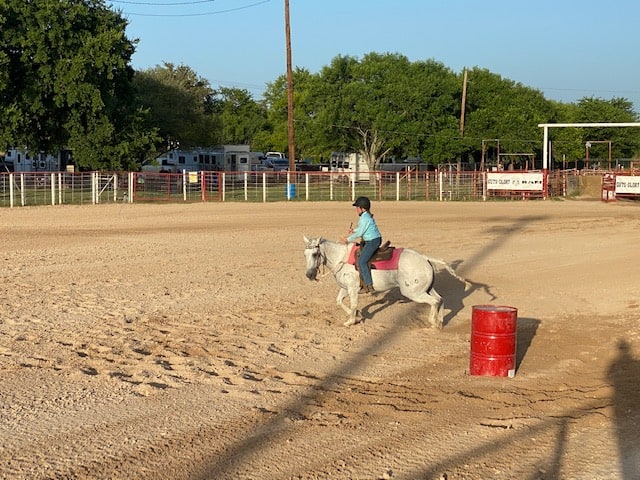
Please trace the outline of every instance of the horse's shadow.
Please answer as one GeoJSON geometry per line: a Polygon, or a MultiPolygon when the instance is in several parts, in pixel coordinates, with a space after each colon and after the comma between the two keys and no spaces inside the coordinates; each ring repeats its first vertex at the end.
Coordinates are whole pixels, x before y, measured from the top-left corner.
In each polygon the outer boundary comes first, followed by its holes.
{"type": "MultiPolygon", "coordinates": [[[[435,286],[437,290],[443,298],[445,308],[451,310],[443,317],[443,328],[465,308],[464,300],[476,291],[482,290],[489,298],[489,302],[495,300],[497,297],[491,290],[489,285],[466,279],[467,283],[466,285],[445,271],[439,271],[436,276],[435,286]]],[[[454,270],[464,261],[462,260],[456,260],[450,264],[454,270]]]]}
{"type": "MultiPolygon", "coordinates": [[[[464,299],[477,290],[483,290],[493,301],[496,297],[487,285],[467,280],[467,286],[444,269],[436,273],[434,286],[437,292],[442,296],[444,308],[450,311],[443,317],[443,328],[465,308],[464,299]]],[[[427,304],[416,303],[403,296],[397,287],[391,290],[375,296],[368,305],[364,306],[360,309],[360,321],[370,320],[377,314],[394,305],[409,303],[413,304],[412,314],[418,319],[426,319],[431,307],[427,304]]],[[[463,261],[458,260],[451,264],[453,269],[463,261]]]]}

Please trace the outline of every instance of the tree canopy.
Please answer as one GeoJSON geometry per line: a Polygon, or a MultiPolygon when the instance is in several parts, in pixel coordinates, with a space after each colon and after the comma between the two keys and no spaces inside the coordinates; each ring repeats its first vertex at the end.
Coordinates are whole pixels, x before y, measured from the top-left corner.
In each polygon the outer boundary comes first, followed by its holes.
{"type": "MultiPolygon", "coordinates": [[[[135,73],[130,64],[137,41],[125,37],[126,20],[102,0],[0,0],[0,148],[14,146],[49,152],[70,148],[77,166],[89,169],[135,169],[168,147],[192,148],[235,143],[250,144],[253,150],[288,150],[287,82],[284,74],[268,84],[262,98],[256,101],[245,89],[213,87],[188,66],[168,63],[135,73]]],[[[569,104],[547,100],[541,92],[476,66],[467,71],[465,86],[463,77],[435,59],[412,61],[400,53],[370,53],[360,58],[338,55],[317,73],[298,68],[293,73],[296,140],[296,157],[326,159],[333,151],[360,152],[374,169],[384,157],[420,158],[433,165],[451,162],[475,162],[503,151],[542,157],[540,123],[613,122],[636,122],[639,117],[625,98],[585,98],[569,104]]],[[[554,160],[583,158],[587,142],[599,157],[606,143],[611,144],[614,157],[634,157],[640,152],[640,132],[636,129],[555,129],[552,134],[554,160]]]]}
{"type": "Polygon", "coordinates": [[[207,80],[201,78],[190,68],[184,65],[176,66],[170,63],[164,63],[164,65],[137,72],[133,80],[137,94],[137,99],[141,107],[149,112],[146,121],[147,128],[157,128],[161,141],[157,146],[160,150],[166,146],[179,146],[183,149],[216,144],[216,131],[219,127],[211,117],[214,93],[207,80]]]}
{"type": "MultiPolygon", "coordinates": [[[[476,66],[468,71],[467,94],[463,100],[463,75],[455,73],[441,63],[433,60],[411,62],[403,55],[371,53],[359,58],[338,55],[316,75],[300,69],[294,72],[295,122],[297,156],[313,156],[325,158],[334,150],[361,153],[373,169],[385,155],[398,158],[419,157],[434,165],[456,161],[479,162],[486,156],[497,161],[497,154],[507,152],[535,157],[541,166],[542,151],[540,122],[637,121],[630,102],[623,99],[584,99],[576,104],[566,104],[547,100],[541,92],[476,66]],[[463,102],[466,112],[462,115],[463,102]]],[[[273,143],[286,145],[286,79],[282,76],[269,85],[265,94],[273,143]]],[[[569,155],[573,158],[583,158],[585,139],[599,137],[605,133],[583,129],[555,131],[559,146],[552,151],[557,161],[569,155]]],[[[626,157],[640,153],[640,139],[637,130],[619,130],[606,132],[619,143],[617,151],[626,157]]]]}
{"type": "Polygon", "coordinates": [[[102,0],[3,0],[0,4],[0,143],[49,152],[64,149],[72,149],[76,163],[79,167],[113,169],[134,167],[137,159],[153,145],[156,130],[142,128],[145,112],[134,108],[134,94],[131,81],[133,73],[130,63],[135,43],[125,37],[126,21],[121,15],[106,7],[102,0]]]}

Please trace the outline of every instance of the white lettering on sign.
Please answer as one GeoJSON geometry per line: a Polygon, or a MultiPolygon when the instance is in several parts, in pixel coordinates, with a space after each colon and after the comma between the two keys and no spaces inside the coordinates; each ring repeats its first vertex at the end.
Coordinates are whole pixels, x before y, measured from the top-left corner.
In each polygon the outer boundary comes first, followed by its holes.
{"type": "Polygon", "coordinates": [[[615,185],[615,194],[640,194],[640,176],[616,176],[615,185]]]}
{"type": "Polygon", "coordinates": [[[540,172],[529,173],[503,172],[497,173],[491,172],[487,174],[487,188],[490,190],[503,190],[526,191],[543,191],[543,174],[540,172]]]}

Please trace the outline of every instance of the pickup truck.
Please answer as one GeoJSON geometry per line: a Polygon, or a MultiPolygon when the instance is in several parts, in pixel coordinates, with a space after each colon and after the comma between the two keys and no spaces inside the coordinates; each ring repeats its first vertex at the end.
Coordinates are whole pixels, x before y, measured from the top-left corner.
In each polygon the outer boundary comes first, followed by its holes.
{"type": "Polygon", "coordinates": [[[263,165],[266,170],[276,171],[287,171],[289,168],[289,161],[282,153],[278,152],[267,152],[263,161],[263,165]]]}

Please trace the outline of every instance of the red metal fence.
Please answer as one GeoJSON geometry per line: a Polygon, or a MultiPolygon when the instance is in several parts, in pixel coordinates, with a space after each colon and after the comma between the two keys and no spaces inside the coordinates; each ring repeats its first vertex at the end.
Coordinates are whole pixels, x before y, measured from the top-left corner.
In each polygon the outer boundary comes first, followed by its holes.
{"type": "Polygon", "coordinates": [[[178,174],[138,172],[92,172],[70,173],[65,172],[9,173],[0,174],[0,205],[5,207],[66,204],[92,204],[122,202],[264,202],[287,201],[350,201],[361,195],[380,201],[480,201],[503,199],[529,199],[577,195],[579,186],[579,172],[572,170],[549,172],[545,179],[546,185],[523,186],[528,182],[526,174],[540,179],[541,173],[527,172],[499,173],[500,177],[491,184],[493,172],[467,172],[422,171],[414,172],[370,172],[368,180],[358,182],[343,173],[310,172],[187,172],[178,174]],[[503,181],[514,184],[503,188],[495,183],[503,181]]]}

